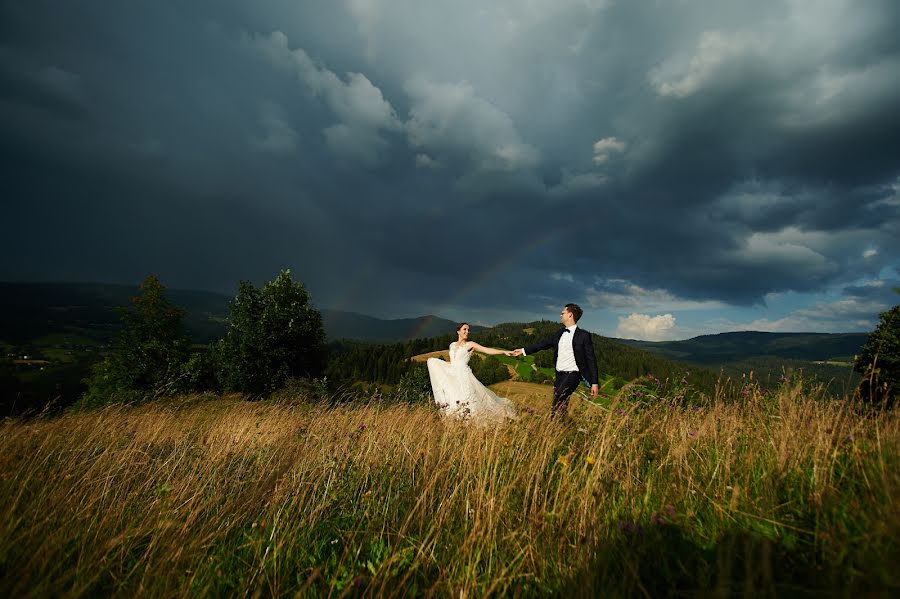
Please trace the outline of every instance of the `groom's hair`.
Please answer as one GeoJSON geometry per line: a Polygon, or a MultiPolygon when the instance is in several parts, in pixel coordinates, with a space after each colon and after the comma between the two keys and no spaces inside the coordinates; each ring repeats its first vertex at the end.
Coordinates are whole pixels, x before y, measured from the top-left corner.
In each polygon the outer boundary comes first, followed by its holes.
{"type": "Polygon", "coordinates": [[[573,316],[576,323],[579,321],[583,313],[583,311],[578,305],[573,303],[565,304],[565,307],[573,316]]]}

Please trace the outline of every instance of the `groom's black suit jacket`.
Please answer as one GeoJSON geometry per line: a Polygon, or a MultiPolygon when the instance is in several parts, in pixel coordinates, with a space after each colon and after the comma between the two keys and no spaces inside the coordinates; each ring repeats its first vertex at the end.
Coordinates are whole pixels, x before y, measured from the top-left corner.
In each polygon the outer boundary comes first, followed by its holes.
{"type": "MultiPolygon", "coordinates": [[[[598,384],[598,368],[593,348],[591,334],[580,327],[575,328],[573,342],[573,350],[575,359],[580,375],[592,385],[598,384]]],[[[545,340],[523,348],[527,356],[542,350],[552,348],[554,353],[554,365],[556,361],[560,337],[564,334],[569,334],[564,327],[545,340]]]]}

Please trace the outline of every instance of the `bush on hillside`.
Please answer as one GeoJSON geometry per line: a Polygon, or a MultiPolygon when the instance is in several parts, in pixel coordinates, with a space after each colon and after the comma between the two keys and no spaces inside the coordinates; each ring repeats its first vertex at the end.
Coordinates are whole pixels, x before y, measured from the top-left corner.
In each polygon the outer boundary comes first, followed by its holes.
{"type": "Polygon", "coordinates": [[[889,407],[894,404],[900,394],[900,304],[880,314],[880,322],[871,334],[857,357],[854,367],[863,377],[859,387],[860,398],[868,403],[889,407]]]}
{"type": "Polygon", "coordinates": [[[266,396],[281,388],[289,378],[315,378],[323,372],[325,358],[325,335],[320,313],[312,307],[309,295],[301,282],[292,280],[290,270],[285,270],[260,290],[247,281],[240,282],[238,294],[230,305],[230,315],[226,334],[214,347],[219,369],[218,379],[224,389],[242,392],[252,397],[266,396]]]}
{"type": "Polygon", "coordinates": [[[409,369],[403,374],[394,392],[394,398],[398,400],[410,403],[427,402],[431,402],[431,387],[430,376],[425,363],[413,363],[409,369]]]}

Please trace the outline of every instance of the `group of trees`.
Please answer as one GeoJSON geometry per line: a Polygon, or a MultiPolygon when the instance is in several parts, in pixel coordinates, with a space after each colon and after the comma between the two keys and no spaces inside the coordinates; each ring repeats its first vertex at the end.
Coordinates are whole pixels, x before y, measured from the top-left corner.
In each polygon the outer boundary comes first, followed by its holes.
{"type": "MultiPolygon", "coordinates": [[[[415,369],[423,366],[409,359],[414,356],[448,348],[452,337],[446,335],[434,338],[418,339],[392,344],[371,344],[349,341],[335,342],[329,345],[329,358],[325,373],[328,380],[336,384],[349,385],[359,381],[390,385],[398,384],[415,369]]],[[[470,360],[470,366],[477,377],[483,384],[488,385],[510,379],[509,369],[495,358],[480,355],[470,360]]]]}
{"type": "Polygon", "coordinates": [[[194,391],[237,391],[252,397],[264,396],[282,387],[288,379],[319,376],[325,365],[325,335],[320,314],[310,304],[310,298],[302,283],[293,281],[289,271],[284,271],[260,290],[247,282],[241,282],[237,296],[231,303],[227,330],[222,338],[206,346],[194,346],[183,330],[184,310],[171,304],[165,294],[165,288],[155,275],[148,276],[140,285],[140,294],[131,299],[131,305],[120,309],[122,325],[107,356],[95,365],[81,404],[85,406],[95,406],[117,401],[131,401],[194,391]]]}

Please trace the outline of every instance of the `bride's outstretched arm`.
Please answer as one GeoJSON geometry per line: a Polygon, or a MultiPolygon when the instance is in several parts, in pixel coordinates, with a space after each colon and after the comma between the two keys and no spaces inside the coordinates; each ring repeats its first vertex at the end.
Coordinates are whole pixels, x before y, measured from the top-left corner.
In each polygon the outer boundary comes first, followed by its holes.
{"type": "Polygon", "coordinates": [[[507,355],[508,351],[499,349],[491,348],[487,348],[477,343],[469,341],[470,343],[475,350],[485,354],[492,355],[507,355]]]}

